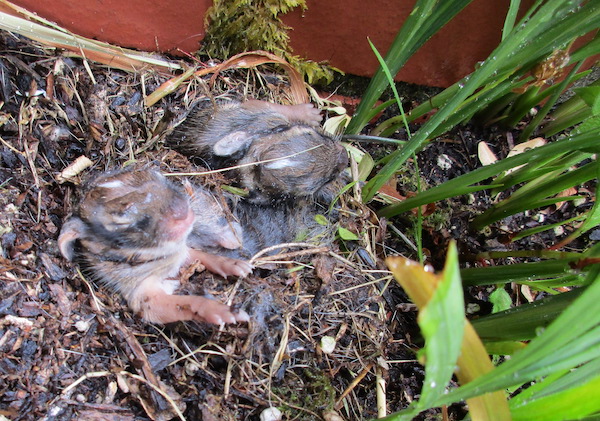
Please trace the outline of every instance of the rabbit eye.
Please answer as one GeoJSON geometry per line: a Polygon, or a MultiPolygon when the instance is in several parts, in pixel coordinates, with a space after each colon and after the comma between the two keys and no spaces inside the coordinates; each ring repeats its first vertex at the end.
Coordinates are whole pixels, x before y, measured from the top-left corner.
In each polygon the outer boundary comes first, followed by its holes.
{"type": "Polygon", "coordinates": [[[132,218],[126,215],[113,215],[113,218],[112,225],[123,226],[129,225],[133,222],[132,218]]]}
{"type": "Polygon", "coordinates": [[[118,211],[110,213],[111,226],[112,225],[116,227],[121,228],[131,225],[135,222],[135,207],[127,206],[122,209],[118,211]]]}

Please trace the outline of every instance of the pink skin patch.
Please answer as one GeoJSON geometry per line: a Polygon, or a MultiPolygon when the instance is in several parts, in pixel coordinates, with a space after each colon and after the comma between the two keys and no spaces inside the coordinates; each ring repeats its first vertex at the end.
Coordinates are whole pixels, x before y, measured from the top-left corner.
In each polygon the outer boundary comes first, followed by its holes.
{"type": "Polygon", "coordinates": [[[193,226],[195,219],[195,215],[190,206],[186,215],[183,219],[172,218],[171,216],[166,220],[164,222],[165,238],[169,241],[178,241],[184,239],[189,233],[193,226]]]}
{"type": "Polygon", "coordinates": [[[214,255],[195,249],[189,249],[189,258],[187,263],[190,264],[196,261],[200,262],[206,269],[223,277],[234,276],[242,278],[250,274],[253,270],[253,266],[244,261],[223,256],[214,255]]]}

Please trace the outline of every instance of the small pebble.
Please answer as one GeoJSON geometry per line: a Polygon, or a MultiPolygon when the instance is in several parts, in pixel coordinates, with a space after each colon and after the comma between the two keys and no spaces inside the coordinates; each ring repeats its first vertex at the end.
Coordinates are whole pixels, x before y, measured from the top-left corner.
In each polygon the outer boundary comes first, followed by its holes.
{"type": "Polygon", "coordinates": [[[478,303],[470,303],[468,305],[467,303],[466,313],[469,314],[473,314],[479,312],[481,309],[478,303]]]}
{"type": "Polygon", "coordinates": [[[48,415],[51,417],[55,417],[62,413],[63,411],[63,409],[59,406],[54,406],[48,411],[48,415]]]}
{"type": "Polygon", "coordinates": [[[338,413],[333,410],[328,410],[323,413],[323,417],[325,421],[344,421],[344,417],[343,419],[338,413]]]}
{"type": "Polygon", "coordinates": [[[118,150],[122,150],[125,148],[126,144],[126,140],[120,137],[116,139],[115,144],[115,145],[118,150]]]}
{"type": "Polygon", "coordinates": [[[74,325],[77,330],[82,333],[86,332],[90,327],[90,323],[87,321],[83,320],[79,320],[74,325]]]}
{"type": "Polygon", "coordinates": [[[187,362],[185,366],[185,371],[188,376],[193,376],[200,370],[200,366],[197,363],[193,362],[187,362]]]}
{"type": "Polygon", "coordinates": [[[275,407],[269,407],[262,411],[260,415],[260,421],[278,421],[282,420],[283,413],[277,408],[275,407]]]}
{"type": "Polygon", "coordinates": [[[437,161],[437,166],[444,170],[449,170],[452,166],[452,162],[450,158],[446,154],[442,154],[438,156],[437,161]]]}
{"type": "Polygon", "coordinates": [[[330,336],[324,336],[321,340],[321,348],[324,354],[330,354],[334,351],[336,344],[335,338],[334,338],[330,336]]]}

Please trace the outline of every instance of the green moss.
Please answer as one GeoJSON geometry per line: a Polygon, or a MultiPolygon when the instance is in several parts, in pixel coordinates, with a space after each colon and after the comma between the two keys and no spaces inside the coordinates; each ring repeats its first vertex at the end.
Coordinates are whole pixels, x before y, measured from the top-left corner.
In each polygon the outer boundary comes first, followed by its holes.
{"type": "Polygon", "coordinates": [[[273,392],[290,405],[283,404],[280,408],[285,414],[297,420],[314,419],[311,414],[305,411],[300,411],[296,408],[303,408],[314,413],[320,413],[325,410],[332,409],[336,399],[336,392],[331,383],[330,377],[324,372],[315,368],[306,368],[303,372],[301,378],[297,378],[296,381],[289,379],[285,382],[285,386],[277,387],[273,387],[273,392]]]}
{"type": "Polygon", "coordinates": [[[200,53],[214,58],[225,59],[242,52],[257,50],[264,50],[283,57],[302,73],[310,84],[320,83],[329,84],[333,79],[335,69],[327,65],[303,59],[293,55],[289,42],[288,32],[290,28],[283,23],[279,17],[297,7],[307,8],[305,0],[237,0],[231,1],[215,0],[212,7],[208,10],[205,21],[206,33],[200,53]]]}

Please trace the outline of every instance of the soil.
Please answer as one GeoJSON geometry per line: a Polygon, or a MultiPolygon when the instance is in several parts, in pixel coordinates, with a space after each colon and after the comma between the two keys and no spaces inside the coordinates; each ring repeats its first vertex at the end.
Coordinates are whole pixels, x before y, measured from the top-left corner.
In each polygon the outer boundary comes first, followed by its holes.
{"type": "MultiPolygon", "coordinates": [[[[419,393],[424,373],[415,356],[416,310],[385,268],[384,257],[397,253],[414,258],[414,251],[378,219],[372,208],[360,204],[350,193],[342,197],[340,224],[351,231],[365,233],[365,241],[335,241],[327,251],[309,249],[272,269],[260,269],[244,281],[224,280],[203,271],[190,277],[188,289],[199,289],[221,301],[233,300],[251,314],[251,323],[221,327],[198,323],[158,326],[145,323],[129,311],[122,298],[84,278],[58,251],[56,240],[61,227],[76,202],[79,185],[91,172],[118,167],[132,161],[157,163],[164,172],[198,171],[186,158],[162,146],[167,126],[182,115],[194,98],[205,95],[207,82],[188,83],[150,108],[143,105],[144,94],[154,91],[172,76],[152,72],[126,73],[79,59],[2,32],[0,158],[0,415],[11,420],[258,420],[264,408],[280,407],[289,420],[317,420],[337,414],[350,421],[377,418],[377,381],[387,383],[386,403],[388,414],[406,407],[419,393]],[[58,176],[82,154],[93,160],[93,167],[65,181],[58,176]],[[324,343],[333,339],[336,349],[328,351],[324,343]]],[[[505,130],[462,127],[429,145],[417,158],[424,184],[432,186],[478,167],[477,142],[487,140],[501,157],[509,150],[505,130]],[[452,166],[444,171],[437,163],[441,154],[447,157],[452,166]]],[[[448,202],[437,205],[438,223],[426,222],[423,241],[431,264],[440,269],[449,239],[458,239],[464,255],[522,245],[505,245],[498,225],[485,234],[468,231],[468,218],[493,200],[484,191],[470,203],[448,202]]],[[[286,82],[267,70],[231,71],[218,77],[214,92],[246,92],[250,97],[271,99],[285,96],[286,82]]],[[[556,235],[545,233],[528,240],[527,248],[544,248],[556,241],[556,235]]],[[[410,234],[413,222],[409,217],[391,220],[397,229],[410,234]]],[[[411,191],[412,169],[408,168],[398,191],[406,195],[411,191]]],[[[502,222],[502,229],[527,225],[529,216],[502,222]]],[[[217,186],[224,181],[218,176],[197,176],[194,181],[217,186]]],[[[464,408],[460,404],[449,408],[449,419],[462,419],[464,408]]],[[[384,146],[363,145],[375,156],[387,153],[384,146]]],[[[440,415],[435,411],[421,415],[421,419],[432,419],[440,415]]],[[[551,218],[562,218],[574,210],[568,209],[551,218]]]]}

